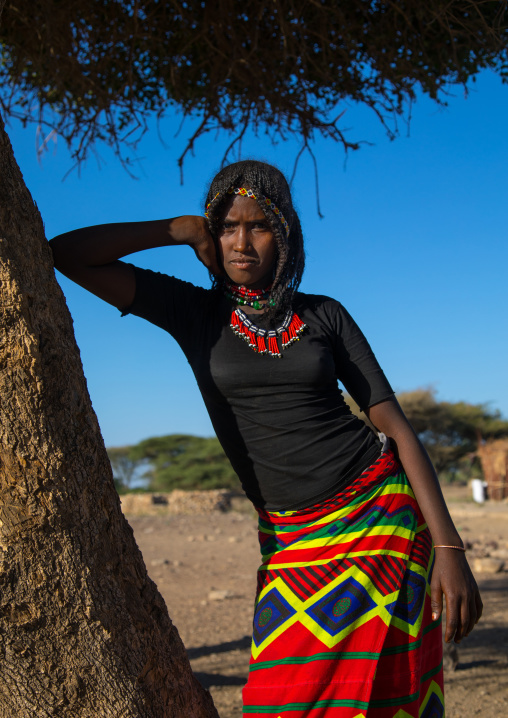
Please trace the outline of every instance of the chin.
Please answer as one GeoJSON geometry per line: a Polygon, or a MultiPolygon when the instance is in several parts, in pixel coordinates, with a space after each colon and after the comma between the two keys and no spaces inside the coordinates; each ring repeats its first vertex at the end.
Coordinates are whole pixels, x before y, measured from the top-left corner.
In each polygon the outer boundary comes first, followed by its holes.
{"type": "Polygon", "coordinates": [[[235,272],[225,272],[232,283],[254,289],[262,289],[269,285],[273,281],[271,274],[267,276],[265,275],[261,276],[253,275],[253,273],[248,271],[239,271],[235,272]]]}
{"type": "Polygon", "coordinates": [[[250,276],[248,272],[242,273],[236,272],[232,273],[227,271],[227,275],[231,282],[237,285],[249,287],[250,285],[255,284],[258,280],[250,276]]]}

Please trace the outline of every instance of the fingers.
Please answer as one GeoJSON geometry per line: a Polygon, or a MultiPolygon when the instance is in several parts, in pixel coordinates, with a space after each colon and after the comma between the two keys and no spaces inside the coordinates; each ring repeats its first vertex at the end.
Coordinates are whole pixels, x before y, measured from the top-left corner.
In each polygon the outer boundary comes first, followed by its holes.
{"type": "Polygon", "coordinates": [[[483,613],[483,604],[478,588],[476,588],[475,595],[475,602],[477,614],[476,620],[476,624],[479,621],[483,613]]]}
{"type": "Polygon", "coordinates": [[[450,643],[453,639],[458,644],[462,638],[461,633],[460,606],[455,603],[449,602],[447,598],[446,615],[446,623],[444,639],[446,643],[450,643]]]}
{"type": "Polygon", "coordinates": [[[443,553],[437,556],[431,584],[431,601],[433,620],[441,614],[442,608],[443,592],[446,600],[446,622],[444,638],[447,643],[453,640],[458,643],[471,632],[481,616],[483,608],[478,588],[464,555],[453,552],[443,553]]]}
{"type": "Polygon", "coordinates": [[[443,607],[443,593],[440,582],[432,580],[431,585],[431,598],[432,620],[437,621],[440,617],[442,613],[443,607]]]}
{"type": "Polygon", "coordinates": [[[472,594],[468,600],[463,598],[461,602],[461,610],[460,614],[461,620],[461,624],[455,636],[455,642],[458,643],[470,633],[476,622],[476,608],[473,595],[472,594]]]}
{"type": "Polygon", "coordinates": [[[472,631],[478,620],[477,615],[476,602],[475,604],[474,596],[472,596],[469,604],[468,617],[467,625],[465,622],[465,617],[463,618],[464,624],[463,622],[464,628],[463,637],[467,637],[471,631],[472,631]]]}
{"type": "Polygon", "coordinates": [[[455,643],[460,643],[463,638],[467,635],[466,630],[469,626],[470,620],[469,608],[467,602],[461,601],[459,597],[449,597],[447,594],[446,601],[446,623],[444,639],[449,644],[453,639],[455,643]]]}
{"type": "Polygon", "coordinates": [[[215,245],[211,241],[209,244],[201,245],[194,250],[197,257],[211,273],[220,276],[224,273],[218,261],[215,245]]]}
{"type": "Polygon", "coordinates": [[[471,632],[482,616],[483,610],[483,605],[478,587],[473,578],[473,585],[471,589],[469,605],[470,605],[469,622],[464,635],[467,636],[471,632]]]}
{"type": "MultiPolygon", "coordinates": [[[[454,638],[457,643],[463,638],[464,628],[463,620],[467,620],[467,625],[469,625],[469,614],[466,610],[462,616],[461,607],[461,603],[458,597],[452,596],[449,591],[446,596],[446,622],[444,639],[447,643],[451,642],[454,638]]],[[[431,584],[431,598],[432,620],[437,621],[441,615],[443,610],[443,590],[441,584],[438,580],[433,580],[431,584]]]]}
{"type": "MultiPolygon", "coordinates": [[[[472,590],[469,605],[470,608],[469,613],[469,620],[464,632],[464,637],[468,636],[480,619],[483,612],[483,605],[478,588],[476,584],[472,590]]],[[[464,616],[463,620],[466,620],[464,616]]]]}
{"type": "Polygon", "coordinates": [[[185,232],[180,239],[181,242],[189,245],[193,250],[198,260],[212,273],[219,276],[223,275],[224,272],[217,254],[217,248],[213,238],[209,230],[205,217],[191,216],[187,219],[191,221],[184,226],[185,232]]]}
{"type": "MultiPolygon", "coordinates": [[[[470,617],[469,604],[467,598],[447,590],[446,595],[446,623],[444,640],[448,643],[453,640],[459,644],[463,637],[467,634],[470,623],[470,617]]],[[[476,619],[476,610],[474,610],[474,615],[476,619]]]]}
{"type": "Polygon", "coordinates": [[[447,616],[446,620],[445,641],[449,642],[453,639],[456,643],[460,643],[462,639],[468,636],[482,615],[483,606],[478,589],[476,586],[471,588],[468,594],[462,595],[447,595],[446,600],[447,616]]]}

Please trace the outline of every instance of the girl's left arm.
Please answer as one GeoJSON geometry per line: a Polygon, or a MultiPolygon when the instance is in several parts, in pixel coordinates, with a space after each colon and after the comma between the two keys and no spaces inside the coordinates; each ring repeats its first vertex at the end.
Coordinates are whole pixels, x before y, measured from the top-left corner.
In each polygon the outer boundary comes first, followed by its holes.
{"type": "MultiPolygon", "coordinates": [[[[427,453],[404,414],[396,399],[392,398],[369,407],[366,413],[373,425],[381,432],[390,438],[393,449],[400,461],[408,478],[432,537],[434,545],[463,546],[462,541],[454,525],[445,503],[438,479],[427,453]]],[[[442,614],[444,592],[447,610],[445,639],[448,643],[453,639],[458,643],[467,636],[481,617],[483,607],[478,588],[463,551],[438,547],[431,583],[431,602],[434,621],[442,614]]]]}

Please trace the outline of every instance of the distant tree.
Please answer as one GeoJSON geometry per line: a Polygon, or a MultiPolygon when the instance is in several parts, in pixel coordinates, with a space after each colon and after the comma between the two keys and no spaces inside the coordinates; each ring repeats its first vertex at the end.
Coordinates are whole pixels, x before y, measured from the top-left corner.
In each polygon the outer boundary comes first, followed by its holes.
{"type": "Polygon", "coordinates": [[[147,460],[150,467],[145,474],[150,490],[161,491],[169,491],[175,489],[211,489],[222,488],[239,489],[240,483],[217,438],[205,438],[188,435],[169,435],[145,439],[130,449],[129,456],[134,461],[147,460]]]}
{"type": "Polygon", "coordinates": [[[124,489],[129,490],[136,473],[140,467],[140,461],[134,460],[131,455],[132,446],[126,446],[122,447],[108,447],[107,452],[111,465],[116,486],[120,490],[124,489]]]}
{"type": "MultiPolygon", "coordinates": [[[[501,438],[508,436],[508,421],[503,418],[499,411],[491,409],[487,404],[472,404],[465,402],[446,402],[437,400],[434,389],[419,389],[411,392],[402,392],[397,395],[398,401],[426,449],[440,478],[444,480],[466,479],[475,474],[481,474],[482,470],[478,455],[478,448],[484,441],[501,438]]],[[[373,429],[372,425],[350,396],[346,395],[345,400],[353,412],[373,429]]]]}
{"type": "Polygon", "coordinates": [[[399,402],[426,448],[438,473],[444,478],[467,476],[473,466],[476,472],[481,472],[479,464],[473,464],[478,447],[484,440],[508,436],[508,421],[504,420],[499,411],[493,410],[486,404],[472,404],[465,402],[438,402],[432,389],[422,389],[411,392],[404,392],[398,395],[399,402]]]}

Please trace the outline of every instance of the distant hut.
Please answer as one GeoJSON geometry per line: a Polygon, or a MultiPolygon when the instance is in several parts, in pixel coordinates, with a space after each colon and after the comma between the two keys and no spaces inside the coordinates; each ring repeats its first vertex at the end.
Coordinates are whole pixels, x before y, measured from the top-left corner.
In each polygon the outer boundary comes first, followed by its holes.
{"type": "Polygon", "coordinates": [[[498,439],[494,440],[488,440],[477,448],[477,454],[480,460],[485,480],[487,484],[487,490],[489,499],[496,501],[500,501],[504,499],[508,499],[508,439],[498,439]]]}

